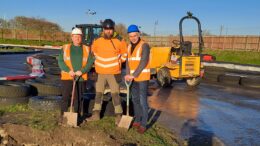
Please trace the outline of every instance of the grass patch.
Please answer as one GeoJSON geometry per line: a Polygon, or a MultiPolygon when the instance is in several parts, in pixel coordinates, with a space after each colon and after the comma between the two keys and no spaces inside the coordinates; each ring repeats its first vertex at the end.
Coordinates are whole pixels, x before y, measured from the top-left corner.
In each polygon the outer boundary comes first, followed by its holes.
{"type": "Polygon", "coordinates": [[[0,52],[24,52],[28,51],[28,49],[17,47],[12,48],[4,49],[6,48],[0,48],[0,52]]]}
{"type": "Polygon", "coordinates": [[[90,122],[83,126],[83,129],[95,129],[103,131],[108,134],[110,135],[110,137],[114,138],[122,143],[129,144],[134,143],[132,144],[155,146],[174,146],[179,144],[174,140],[176,139],[170,131],[163,127],[158,124],[154,124],[147,132],[143,134],[139,134],[135,129],[130,129],[127,133],[124,129],[120,129],[115,126],[114,122],[115,122],[113,117],[105,117],[101,120],[96,122],[90,122]]]}
{"type": "Polygon", "coordinates": [[[0,110],[0,117],[4,115],[4,111],[0,110]]]}
{"type": "Polygon", "coordinates": [[[56,42],[51,41],[47,41],[31,40],[26,40],[10,39],[0,39],[0,44],[12,44],[27,45],[35,45],[39,46],[48,45],[56,45],[54,46],[58,45],[58,46],[62,45],[66,43],[67,43],[69,42],[54,41],[56,42]]]}
{"type": "MultiPolygon", "coordinates": [[[[175,146],[180,145],[173,133],[172,133],[167,129],[163,127],[156,123],[144,134],[139,134],[136,130],[131,128],[129,131],[124,130],[117,127],[115,125],[114,117],[105,117],[100,120],[96,122],[88,122],[77,130],[89,130],[100,131],[106,133],[110,137],[123,144],[135,144],[139,145],[160,146],[175,146]]],[[[0,108],[0,115],[1,113],[5,116],[0,117],[9,123],[13,123],[21,125],[25,125],[39,130],[45,131],[49,131],[53,130],[58,127],[58,121],[59,111],[52,112],[40,111],[35,111],[28,108],[28,106],[22,105],[9,106],[11,107],[0,108]]]]}
{"type": "Polygon", "coordinates": [[[13,113],[14,112],[24,112],[29,111],[28,105],[17,104],[17,105],[8,106],[4,107],[0,107],[0,111],[3,113],[9,112],[13,113]]]}
{"type": "Polygon", "coordinates": [[[58,112],[45,112],[35,111],[30,114],[29,121],[28,120],[29,124],[28,125],[33,128],[46,131],[51,130],[52,130],[58,126],[57,118],[58,114],[58,112]]]}
{"type": "MultiPolygon", "coordinates": [[[[203,52],[203,54],[208,54],[216,56],[216,60],[219,61],[229,62],[234,63],[246,64],[253,65],[260,65],[260,52],[241,51],[224,50],[220,50],[204,49],[203,52]]],[[[194,52],[196,51],[198,50],[194,50],[194,52]]]]}
{"type": "Polygon", "coordinates": [[[52,111],[48,112],[42,111],[35,111],[28,108],[28,105],[12,105],[14,106],[1,107],[0,110],[0,116],[8,115],[8,119],[6,119],[12,123],[14,123],[23,125],[27,125],[30,127],[40,130],[47,130],[45,131],[51,130],[58,126],[57,118],[59,114],[59,112],[57,111],[52,111]]]}

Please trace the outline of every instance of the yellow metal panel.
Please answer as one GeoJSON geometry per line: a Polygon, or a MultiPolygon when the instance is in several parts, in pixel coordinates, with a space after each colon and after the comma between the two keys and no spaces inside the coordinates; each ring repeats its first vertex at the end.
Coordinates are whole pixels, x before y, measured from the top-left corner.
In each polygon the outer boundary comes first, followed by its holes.
{"type": "Polygon", "coordinates": [[[199,76],[200,74],[200,57],[198,56],[183,56],[182,59],[182,76],[189,76],[191,77],[195,76],[199,76]]]}
{"type": "Polygon", "coordinates": [[[152,47],[150,51],[150,67],[152,68],[156,68],[160,67],[169,61],[170,54],[171,48],[169,47],[152,47]]]}
{"type": "Polygon", "coordinates": [[[170,73],[172,78],[179,78],[180,77],[179,72],[179,64],[178,67],[177,65],[175,69],[170,69],[170,73]]]}

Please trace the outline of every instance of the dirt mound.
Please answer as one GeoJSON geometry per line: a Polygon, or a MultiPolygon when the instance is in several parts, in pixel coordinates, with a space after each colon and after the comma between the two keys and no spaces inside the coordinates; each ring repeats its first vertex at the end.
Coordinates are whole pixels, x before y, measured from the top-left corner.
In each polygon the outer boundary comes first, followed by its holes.
{"type": "Polygon", "coordinates": [[[49,131],[43,131],[31,128],[27,126],[11,124],[4,124],[2,127],[8,135],[9,137],[9,143],[15,144],[18,145],[32,145],[49,146],[53,145],[57,146],[72,145],[82,146],[89,145],[101,146],[108,145],[114,145],[112,146],[121,145],[117,141],[109,137],[108,135],[101,131],[88,130],[84,130],[75,128],[70,128],[58,127],[53,130],[49,131]]]}

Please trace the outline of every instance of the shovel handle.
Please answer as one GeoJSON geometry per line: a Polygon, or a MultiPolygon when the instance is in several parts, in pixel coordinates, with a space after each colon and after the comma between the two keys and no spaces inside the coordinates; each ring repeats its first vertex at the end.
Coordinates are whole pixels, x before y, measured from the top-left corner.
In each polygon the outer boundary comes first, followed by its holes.
{"type": "Polygon", "coordinates": [[[70,108],[70,112],[72,112],[73,105],[74,101],[75,93],[75,89],[76,83],[79,78],[80,77],[75,77],[73,80],[73,85],[71,99],[70,108]]]}
{"type": "Polygon", "coordinates": [[[127,87],[127,109],[126,113],[127,111],[127,116],[129,116],[129,107],[130,93],[130,87],[132,83],[132,81],[126,81],[125,79],[125,83],[127,87]]]}

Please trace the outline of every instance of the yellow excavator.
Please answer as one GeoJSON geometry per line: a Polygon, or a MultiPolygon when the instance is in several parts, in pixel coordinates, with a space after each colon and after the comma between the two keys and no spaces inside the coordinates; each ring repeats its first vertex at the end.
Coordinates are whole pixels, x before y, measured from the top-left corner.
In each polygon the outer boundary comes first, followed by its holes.
{"type": "Polygon", "coordinates": [[[187,15],[180,20],[179,25],[180,41],[174,40],[173,43],[173,47],[155,47],[151,48],[151,54],[150,65],[152,73],[156,74],[157,80],[159,84],[163,87],[169,86],[173,80],[186,80],[187,86],[196,86],[200,83],[203,72],[203,68],[201,64],[201,55],[203,47],[203,40],[202,35],[201,24],[198,18],[193,16],[192,13],[188,12],[187,15]],[[198,25],[198,29],[199,49],[196,53],[192,52],[192,42],[188,41],[184,41],[183,33],[182,28],[183,21],[187,19],[192,19],[196,21],[198,25]]]}

